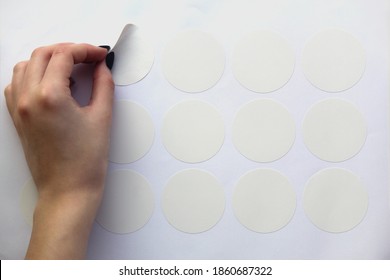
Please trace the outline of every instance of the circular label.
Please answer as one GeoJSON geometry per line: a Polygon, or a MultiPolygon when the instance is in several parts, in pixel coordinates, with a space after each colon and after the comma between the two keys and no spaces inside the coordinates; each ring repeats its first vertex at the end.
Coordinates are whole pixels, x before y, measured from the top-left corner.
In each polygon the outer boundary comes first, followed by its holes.
{"type": "Polygon", "coordinates": [[[307,43],[303,51],[302,64],[306,78],[315,86],[322,90],[329,92],[338,92],[349,89],[357,83],[361,77],[364,71],[366,62],[365,52],[359,41],[353,36],[345,31],[334,29],[329,29],[321,32],[312,37],[307,43]]]}
{"type": "Polygon", "coordinates": [[[337,233],[348,231],[358,225],[363,219],[367,211],[368,205],[368,195],[360,179],[349,171],[343,169],[333,168],[329,168],[321,171],[315,174],[307,183],[304,193],[304,209],[306,214],[312,223],[321,229],[328,232],[337,233]]]}
{"type": "Polygon", "coordinates": [[[245,105],[238,111],[233,124],[233,141],[235,146],[241,154],[251,160],[258,162],[269,162],[274,161],[282,157],[289,151],[295,140],[295,126],[294,121],[290,113],[281,104],[269,99],[262,99],[253,101],[245,105]]]}
{"type": "Polygon", "coordinates": [[[136,172],[131,170],[116,170],[108,173],[106,181],[105,190],[102,202],[96,218],[98,223],[103,227],[111,232],[120,234],[133,232],[138,230],[146,224],[152,215],[154,208],[154,200],[152,191],[148,182],[143,176],[136,172]]]}
{"type": "Polygon", "coordinates": [[[235,188],[233,195],[233,207],[235,215],[241,224],[251,230],[262,233],[267,233],[276,231],[282,228],[290,221],[294,214],[296,206],[296,196],[293,188],[286,177],[274,170],[268,169],[256,169],[246,174],[240,178],[235,188]]]}
{"type": "Polygon", "coordinates": [[[130,163],[138,160],[144,156],[150,149],[154,140],[154,127],[152,119],[146,109],[135,103],[128,101],[123,100],[114,102],[113,109],[113,118],[111,132],[111,136],[109,158],[110,162],[121,163],[130,163]]]}
{"type": "Polygon", "coordinates": [[[237,44],[234,51],[232,59],[232,66],[234,75],[239,82],[245,87],[255,92],[264,93],[275,91],[285,85],[291,77],[293,73],[295,64],[295,56],[293,50],[286,40],[277,34],[269,31],[257,31],[241,39],[237,44]]]}
{"type": "Polygon", "coordinates": [[[223,47],[210,35],[204,32],[196,30],[191,30],[180,34],[167,44],[162,56],[162,65],[165,76],[170,83],[177,88],[186,92],[195,93],[204,91],[215,85],[221,77],[223,73],[225,65],[225,57],[223,47]]]}
{"type": "Polygon", "coordinates": [[[162,138],[164,145],[170,154],[182,161],[190,163],[195,163],[205,161],[214,156],[220,149],[224,141],[225,133],[223,119],[216,109],[204,102],[200,101],[185,101],[171,108],[166,115],[163,122],[162,133],[162,138]]]}
{"type": "Polygon", "coordinates": [[[225,208],[225,199],[224,192],[222,187],[214,176],[204,171],[196,169],[189,169],[180,172],[171,177],[166,186],[163,193],[162,204],[164,214],[169,223],[177,229],[189,233],[199,233],[208,230],[214,226],[221,218],[225,208]]]}
{"type": "Polygon", "coordinates": [[[315,104],[309,111],[304,119],[303,128],[303,133],[304,141],[308,149],[316,156],[323,160],[333,162],[340,162],[349,159],[358,153],[364,145],[366,138],[366,126],[363,117],[353,104],[339,99],[328,99],[315,104]]]}

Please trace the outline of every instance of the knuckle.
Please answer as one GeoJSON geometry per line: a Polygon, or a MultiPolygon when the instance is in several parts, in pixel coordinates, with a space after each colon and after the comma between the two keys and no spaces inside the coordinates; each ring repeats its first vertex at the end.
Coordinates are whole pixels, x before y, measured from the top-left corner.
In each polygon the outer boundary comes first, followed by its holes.
{"type": "Polygon", "coordinates": [[[46,47],[39,47],[35,49],[32,53],[31,57],[46,55],[46,54],[48,51],[46,47]]]}
{"type": "Polygon", "coordinates": [[[9,98],[12,93],[12,87],[10,83],[4,90],[4,94],[7,100],[9,98]]]}
{"type": "Polygon", "coordinates": [[[53,108],[57,107],[58,103],[58,101],[57,94],[52,94],[55,93],[55,89],[50,85],[45,85],[40,87],[36,96],[36,100],[38,105],[42,108],[50,109],[53,108]]]}
{"type": "Polygon", "coordinates": [[[56,46],[53,51],[53,55],[56,55],[66,53],[66,51],[67,47],[63,46],[56,46]]]}
{"type": "Polygon", "coordinates": [[[74,43],[68,42],[64,42],[56,44],[56,46],[63,47],[68,47],[74,45],[74,43]]]}
{"type": "Polygon", "coordinates": [[[60,43],[56,45],[55,46],[53,50],[53,55],[60,54],[66,54],[70,52],[70,49],[73,44],[67,43],[60,43]]]}
{"type": "Polygon", "coordinates": [[[42,85],[32,90],[31,94],[25,94],[20,97],[17,101],[16,106],[16,112],[22,119],[39,113],[43,113],[48,111],[55,110],[58,106],[59,103],[57,95],[53,90],[53,86],[49,85],[43,86],[42,85]]]}
{"type": "Polygon", "coordinates": [[[22,61],[18,63],[14,66],[13,71],[13,73],[16,74],[20,72],[24,71],[27,66],[28,62],[26,61],[22,61]]]}
{"type": "Polygon", "coordinates": [[[51,90],[50,86],[45,85],[47,86],[41,86],[36,95],[36,100],[38,104],[38,105],[42,105],[45,107],[49,107],[51,104],[51,90]]]}
{"type": "Polygon", "coordinates": [[[36,48],[32,53],[31,57],[41,56],[45,57],[46,56],[50,56],[53,54],[59,53],[63,53],[68,49],[71,44],[69,43],[59,43],[54,45],[48,46],[44,46],[36,48]]]}
{"type": "Polygon", "coordinates": [[[31,109],[30,103],[28,102],[27,98],[20,98],[16,106],[16,110],[17,114],[23,118],[28,117],[26,116],[30,115],[31,109]]]}
{"type": "Polygon", "coordinates": [[[12,95],[12,88],[11,84],[5,88],[4,93],[6,104],[9,112],[13,111],[14,103],[13,105],[14,100],[11,95],[12,95]]]}

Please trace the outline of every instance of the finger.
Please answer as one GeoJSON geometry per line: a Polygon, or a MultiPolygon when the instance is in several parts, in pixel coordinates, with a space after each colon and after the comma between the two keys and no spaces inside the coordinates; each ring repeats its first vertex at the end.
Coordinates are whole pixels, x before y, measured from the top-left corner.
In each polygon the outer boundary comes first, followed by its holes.
{"type": "Polygon", "coordinates": [[[52,45],[38,48],[34,50],[31,56],[29,65],[28,66],[26,74],[26,83],[31,86],[36,85],[40,83],[44,75],[52,55],[55,49],[59,47],[59,46],[64,47],[71,45],[73,43],[62,43],[60,44],[52,45]]]}
{"type": "Polygon", "coordinates": [[[91,100],[89,106],[94,111],[102,117],[108,119],[106,120],[111,120],[113,100],[114,94],[114,85],[111,73],[107,67],[104,60],[96,64],[93,79],[93,86],[91,100]]]}
{"type": "Polygon", "coordinates": [[[17,96],[20,95],[23,89],[25,77],[29,63],[29,61],[21,61],[14,66],[13,71],[12,82],[11,80],[13,96],[17,96]]]}
{"type": "Polygon", "coordinates": [[[69,86],[69,79],[73,69],[73,65],[84,62],[87,63],[91,62],[95,62],[103,60],[107,53],[106,49],[86,44],[74,44],[70,45],[65,46],[59,45],[54,49],[52,53],[51,58],[48,64],[42,81],[44,82],[49,81],[47,82],[58,84],[58,85],[69,86]]]}
{"type": "Polygon", "coordinates": [[[5,88],[4,92],[7,108],[9,112],[12,116],[15,101],[14,103],[14,98],[12,96],[12,85],[10,84],[5,88]]]}
{"type": "Polygon", "coordinates": [[[4,92],[8,109],[10,113],[12,113],[17,103],[17,101],[20,97],[22,95],[23,89],[24,78],[28,64],[28,61],[23,61],[18,63],[14,66],[12,80],[10,85],[6,88],[4,92]]]}

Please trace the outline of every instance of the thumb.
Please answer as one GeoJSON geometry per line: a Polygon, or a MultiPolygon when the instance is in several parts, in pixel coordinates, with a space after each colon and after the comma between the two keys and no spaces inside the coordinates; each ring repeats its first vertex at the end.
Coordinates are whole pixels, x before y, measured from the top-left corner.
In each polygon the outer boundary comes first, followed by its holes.
{"type": "Polygon", "coordinates": [[[91,98],[90,105],[93,111],[96,111],[96,113],[103,117],[104,116],[111,118],[114,93],[114,88],[115,88],[111,73],[109,69],[106,65],[105,59],[96,64],[93,76],[93,83],[92,94],[91,98]]]}

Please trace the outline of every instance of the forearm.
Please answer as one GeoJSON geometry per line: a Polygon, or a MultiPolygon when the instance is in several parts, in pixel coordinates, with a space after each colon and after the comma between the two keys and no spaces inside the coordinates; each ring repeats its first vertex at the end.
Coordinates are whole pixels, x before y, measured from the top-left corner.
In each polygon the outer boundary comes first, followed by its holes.
{"type": "Polygon", "coordinates": [[[96,213],[100,203],[101,197],[101,193],[85,194],[68,194],[57,197],[40,197],[34,213],[33,228],[29,246],[26,255],[26,259],[84,259],[88,243],[88,239],[96,213]]]}

